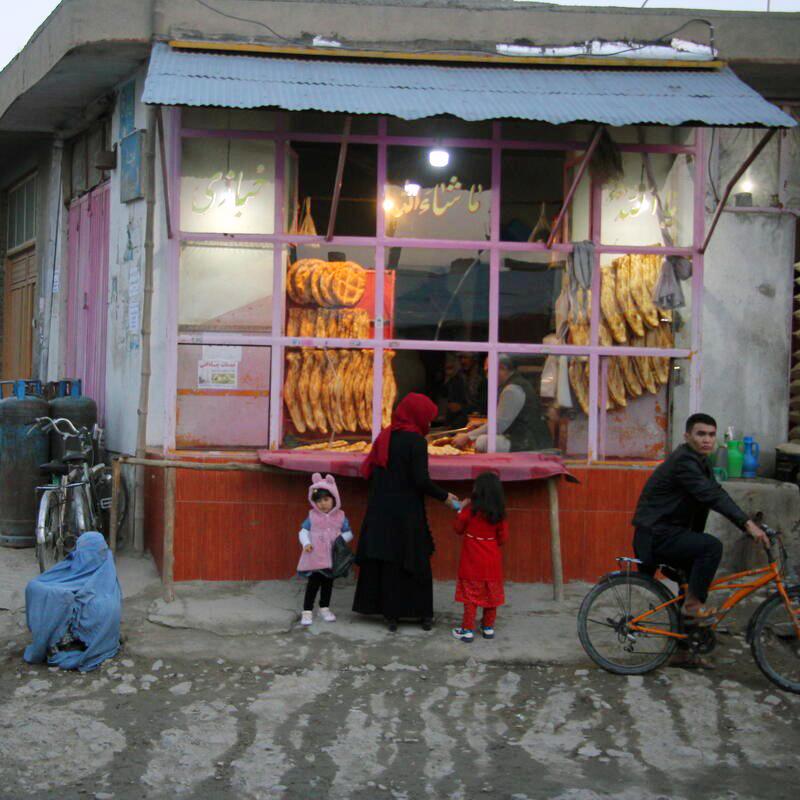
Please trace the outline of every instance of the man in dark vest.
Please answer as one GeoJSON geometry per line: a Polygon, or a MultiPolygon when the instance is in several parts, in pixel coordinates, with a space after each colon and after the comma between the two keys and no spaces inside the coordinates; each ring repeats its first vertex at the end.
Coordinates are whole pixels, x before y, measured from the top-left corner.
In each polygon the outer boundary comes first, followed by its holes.
{"type": "MultiPolygon", "coordinates": [[[[518,372],[511,356],[501,353],[498,357],[498,380],[499,396],[497,408],[496,448],[498,452],[521,451],[529,452],[553,448],[553,442],[543,414],[538,395],[529,381],[518,372]]],[[[475,442],[476,452],[486,452],[488,443],[487,426],[483,425],[468,432],[460,434],[453,439],[453,446],[463,449],[470,441],[475,442]]],[[[488,372],[488,358],[485,367],[488,372]]]]}
{"type": "Polygon", "coordinates": [[[768,538],[762,529],[747,516],[716,481],[708,458],[715,444],[717,427],[715,420],[707,414],[697,413],[687,418],[684,441],[652,474],[641,493],[633,520],[635,531],[633,543],[635,552],[647,572],[662,563],[684,571],[688,577],[688,589],[682,609],[684,616],[702,624],[713,621],[716,611],[704,606],[709,588],[721,559],[723,547],[718,539],[704,532],[709,511],[713,510],[722,515],[758,542],[768,545],[768,538]]]}

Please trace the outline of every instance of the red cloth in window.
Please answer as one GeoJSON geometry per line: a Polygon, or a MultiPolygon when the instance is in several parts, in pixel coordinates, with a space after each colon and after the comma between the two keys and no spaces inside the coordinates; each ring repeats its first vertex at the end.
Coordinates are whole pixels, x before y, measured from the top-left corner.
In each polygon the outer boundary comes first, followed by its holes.
{"type": "MultiPolygon", "coordinates": [[[[463,537],[458,573],[459,581],[499,583],[502,591],[503,576],[502,559],[500,548],[508,538],[508,526],[505,520],[497,524],[490,523],[481,513],[474,514],[468,504],[458,515],[454,523],[454,531],[463,537]]],[[[477,602],[471,598],[468,602],[477,602]]]]}

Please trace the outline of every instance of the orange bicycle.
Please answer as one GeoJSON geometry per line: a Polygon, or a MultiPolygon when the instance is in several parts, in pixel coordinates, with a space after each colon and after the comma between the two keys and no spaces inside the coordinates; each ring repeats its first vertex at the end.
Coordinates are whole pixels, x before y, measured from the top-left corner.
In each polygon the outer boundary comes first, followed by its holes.
{"type": "Polygon", "coordinates": [[[680,642],[685,642],[693,654],[710,653],[716,645],[716,630],[719,624],[738,603],[763,587],[775,583],[775,591],[769,594],[754,612],[748,624],[746,638],[756,663],[767,678],[784,690],[800,694],[800,584],[787,585],[787,574],[791,574],[786,551],[779,532],[762,525],[771,543],[765,548],[769,562],[767,566],[726,575],[712,582],[710,592],[732,591],[721,606],[713,624],[705,627],[685,626],[679,608],[683,600],[687,581],[686,576],[666,565],[659,565],[659,572],[679,584],[681,593],[676,595],[661,581],[635,569],[642,561],[632,558],[616,558],[621,568],[603,577],[584,598],[578,616],[578,632],[581,644],[591,659],[602,668],[615,674],[638,675],[654,670],[666,662],[680,642]]]}

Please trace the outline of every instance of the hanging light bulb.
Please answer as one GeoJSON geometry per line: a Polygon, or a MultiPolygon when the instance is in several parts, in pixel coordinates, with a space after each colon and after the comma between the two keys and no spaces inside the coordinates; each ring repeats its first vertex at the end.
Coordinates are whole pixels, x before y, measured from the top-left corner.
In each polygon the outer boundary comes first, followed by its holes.
{"type": "Polygon", "coordinates": [[[436,168],[444,168],[449,164],[450,156],[449,152],[447,150],[440,148],[430,150],[428,156],[430,165],[436,168]]]}
{"type": "Polygon", "coordinates": [[[395,203],[393,199],[389,197],[386,197],[383,202],[383,208],[386,213],[389,213],[395,209],[395,203]]]}
{"type": "Polygon", "coordinates": [[[741,182],[741,191],[748,193],[752,192],[754,186],[753,181],[747,178],[741,182]]]}

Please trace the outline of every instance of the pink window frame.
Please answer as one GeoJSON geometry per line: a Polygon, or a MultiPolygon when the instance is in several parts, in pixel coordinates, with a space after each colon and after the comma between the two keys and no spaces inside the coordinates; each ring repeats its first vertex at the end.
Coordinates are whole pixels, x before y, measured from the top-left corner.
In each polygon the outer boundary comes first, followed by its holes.
{"type": "MultiPolygon", "coordinates": [[[[705,233],[704,199],[706,186],[705,129],[696,127],[692,144],[620,144],[620,151],[692,155],[694,162],[692,246],[686,247],[611,246],[601,242],[601,187],[592,181],[591,239],[595,246],[596,261],[593,276],[593,297],[599,297],[600,255],[632,253],[687,256],[692,259],[691,348],[604,347],[598,342],[600,303],[592,303],[590,346],[501,343],[498,338],[500,254],[511,252],[548,252],[545,243],[502,242],[500,236],[501,159],[504,150],[585,151],[586,141],[527,141],[502,139],[502,122],[493,121],[491,138],[439,138],[389,135],[387,116],[377,117],[378,134],[351,134],[347,142],[377,145],[376,236],[335,236],[328,242],[325,237],[290,234],[284,228],[284,172],[286,144],[290,141],[341,143],[341,134],[289,132],[287,124],[289,112],[276,112],[276,125],[272,131],[237,131],[181,128],[181,108],[167,108],[168,171],[173,202],[170,210],[173,235],[168,248],[166,350],[168,360],[165,385],[164,451],[175,449],[178,344],[229,344],[271,347],[269,448],[279,448],[283,423],[282,391],[284,350],[288,346],[370,349],[375,352],[374,367],[372,438],[378,434],[380,425],[383,354],[385,349],[468,351],[489,353],[488,397],[497,397],[497,353],[586,355],[590,361],[590,403],[587,462],[596,462],[601,451],[600,419],[606,415],[597,402],[601,388],[602,356],[645,355],[689,359],[689,411],[699,410],[702,396],[702,323],[704,255],[700,252],[705,233]],[[286,245],[308,243],[375,248],[375,309],[383,308],[386,246],[397,246],[435,249],[479,249],[490,252],[489,342],[464,342],[386,339],[381,317],[376,319],[375,338],[366,343],[340,339],[290,338],[283,335],[284,292],[283,253],[286,245]],[[399,238],[386,236],[383,206],[389,145],[463,147],[487,149],[491,153],[492,203],[489,241],[399,238]],[[275,142],[275,217],[273,234],[237,234],[185,232],[180,227],[181,143],[186,138],[218,138],[267,140],[275,142]],[[263,334],[209,333],[178,334],[178,287],[180,243],[211,241],[266,243],[273,245],[273,321],[280,321],[281,330],[263,334]]],[[[488,404],[488,446],[491,453],[496,449],[496,403],[488,404]]],[[[571,253],[572,243],[553,244],[552,251],[571,253]]]]}

